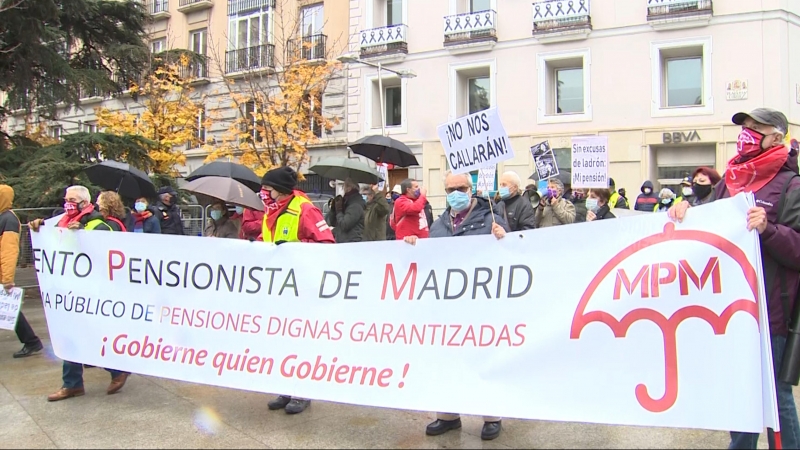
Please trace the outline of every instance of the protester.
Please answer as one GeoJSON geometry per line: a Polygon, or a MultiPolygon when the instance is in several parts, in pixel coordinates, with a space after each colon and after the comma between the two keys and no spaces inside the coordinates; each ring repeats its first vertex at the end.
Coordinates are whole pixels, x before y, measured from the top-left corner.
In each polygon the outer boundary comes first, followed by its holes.
{"type": "Polygon", "coordinates": [[[235,239],[239,239],[239,229],[235,221],[230,220],[227,206],[223,201],[216,200],[210,205],[209,212],[210,219],[205,227],[203,235],[207,237],[211,237],[235,239]]]}
{"type": "Polygon", "coordinates": [[[181,211],[177,205],[178,195],[176,191],[171,186],[165,186],[158,190],[159,202],[155,205],[159,213],[160,226],[162,234],[177,235],[184,235],[184,229],[181,216],[181,211]]]}
{"type": "Polygon", "coordinates": [[[127,215],[122,200],[116,192],[110,191],[104,191],[98,194],[97,201],[98,211],[102,215],[105,222],[113,231],[120,232],[124,232],[128,231],[124,223],[127,215]]]}
{"type": "Polygon", "coordinates": [[[575,207],[575,219],[574,223],[580,223],[586,221],[587,213],[588,212],[586,203],[587,201],[585,189],[577,188],[572,191],[572,197],[570,201],[575,207]]]}
{"type": "MultiPolygon", "coordinates": [[[[470,198],[472,190],[472,180],[469,174],[452,175],[449,171],[445,179],[445,189],[448,206],[444,212],[434,223],[430,231],[431,238],[493,234],[498,239],[503,238],[510,230],[504,219],[496,213],[493,214],[489,206],[489,200],[478,196],[470,198]]],[[[443,434],[449,431],[461,428],[461,420],[459,414],[437,413],[437,420],[427,425],[426,434],[430,436],[435,436],[443,434]]],[[[499,436],[502,428],[501,423],[501,418],[493,417],[484,417],[484,424],[481,435],[482,440],[493,440],[499,436]]],[[[405,242],[414,245],[420,237],[413,235],[409,235],[404,238],[405,242]]]]}
{"type": "MultiPolygon", "coordinates": [[[[336,243],[334,237],[321,212],[302,191],[295,189],[298,181],[297,173],[290,167],[280,167],[269,171],[262,177],[262,189],[261,194],[265,204],[265,214],[263,219],[261,241],[277,244],[297,242],[336,243]]],[[[286,414],[297,414],[302,412],[311,404],[310,400],[281,395],[267,405],[270,410],[285,409],[286,414]]]]}
{"type": "Polygon", "coordinates": [[[536,228],[543,228],[547,227],[574,223],[576,214],[575,207],[572,203],[563,198],[564,192],[564,186],[562,182],[555,178],[551,178],[548,182],[547,194],[541,198],[539,208],[536,210],[535,217],[536,228]]]}
{"type": "Polygon", "coordinates": [[[376,186],[365,186],[362,190],[362,196],[366,203],[366,207],[364,219],[364,229],[362,237],[362,241],[381,241],[386,240],[386,221],[390,210],[388,202],[382,192],[376,192],[376,186]]]}
{"type": "Polygon", "coordinates": [[[161,223],[155,214],[159,212],[149,205],[148,198],[141,197],[135,200],[133,210],[126,220],[126,227],[129,232],[153,234],[161,234],[161,223]]]}
{"type": "MultiPolygon", "coordinates": [[[[9,291],[15,287],[15,273],[18,260],[20,245],[21,224],[17,216],[11,209],[15,194],[13,188],[7,185],[0,185],[0,283],[5,291],[9,291]]],[[[15,331],[19,340],[23,345],[22,349],[13,354],[13,358],[21,358],[31,356],[41,351],[43,347],[41,341],[37,336],[21,311],[19,310],[15,331]]]]}
{"type": "Polygon", "coordinates": [[[720,182],[721,177],[717,171],[709,167],[699,167],[694,172],[692,178],[693,179],[692,190],[694,195],[690,202],[692,206],[697,206],[708,203],[714,200],[714,187],[720,182]]]}
{"type": "Polygon", "coordinates": [[[624,194],[626,189],[620,187],[619,194],[616,190],[616,186],[613,178],[609,178],[609,187],[611,195],[608,204],[611,208],[615,208],[630,209],[627,199],[624,194]]]}
{"type": "Polygon", "coordinates": [[[641,194],[637,198],[634,209],[637,211],[649,212],[653,212],[659,202],[659,195],[653,191],[653,184],[650,180],[646,180],[641,187],[641,194]]]}
{"type": "Polygon", "coordinates": [[[258,239],[261,233],[261,228],[264,212],[251,209],[240,206],[235,206],[235,214],[229,218],[239,221],[239,238],[252,241],[258,239]]]}
{"type": "MultiPolygon", "coordinates": [[[[111,227],[106,223],[101,214],[95,211],[91,201],[89,190],[83,186],[76,185],[66,188],[64,208],[65,213],[55,226],[73,230],[90,230],[112,231],[111,227]]],[[[85,394],[83,375],[84,368],[83,364],[64,361],[62,372],[63,388],[48,396],[47,400],[51,402],[58,401],[80,396],[85,394]]],[[[111,382],[107,389],[107,395],[118,393],[126,383],[129,373],[110,369],[106,369],[111,375],[111,382]]],[[[41,219],[36,219],[28,224],[32,232],[37,232],[45,221],[41,219]]]]}
{"type": "Polygon", "coordinates": [[[611,189],[593,189],[589,191],[589,195],[586,201],[587,214],[586,219],[587,222],[616,218],[616,217],[611,211],[610,205],[611,195],[611,189]]]}
{"type": "Polygon", "coordinates": [[[671,189],[667,188],[663,188],[659,194],[659,203],[654,206],[653,212],[666,212],[672,205],[676,203],[676,195],[671,189]]]}
{"type": "MultiPolygon", "coordinates": [[[[770,108],[760,108],[748,113],[737,113],[732,118],[733,123],[743,126],[737,141],[737,155],[728,162],[724,180],[716,185],[711,201],[736,195],[741,192],[751,192],[755,194],[757,206],[751,207],[747,214],[747,230],[757,230],[760,236],[761,254],[764,273],[774,374],[776,382],[778,412],[783,448],[800,448],[800,427],[794,399],[792,385],[780,380],[778,374],[785,359],[784,351],[787,343],[788,326],[798,295],[800,280],[800,225],[797,212],[800,208],[800,177],[798,173],[798,151],[787,149],[783,142],[788,130],[788,121],[783,113],[770,108]]],[[[730,448],[757,449],[759,433],[731,432],[730,448]]],[[[690,206],[690,202],[684,201],[672,207],[669,212],[670,218],[680,221],[684,219],[690,206]]],[[[768,432],[769,447],[775,448],[774,436],[768,432]]]]}
{"type": "Polygon", "coordinates": [[[358,242],[362,241],[366,203],[360,194],[359,189],[359,185],[349,178],[344,181],[344,196],[337,196],[333,201],[333,207],[328,213],[326,219],[327,223],[333,228],[333,234],[337,243],[343,243],[358,242]]]}
{"type": "Polygon", "coordinates": [[[426,195],[426,190],[420,187],[417,181],[409,178],[402,181],[400,185],[400,190],[402,194],[397,197],[394,204],[394,208],[390,217],[390,224],[394,230],[397,240],[402,240],[409,236],[415,236],[419,238],[428,238],[430,231],[425,210],[427,202],[426,195]]]}
{"type": "Polygon", "coordinates": [[[521,178],[516,172],[508,171],[503,174],[499,180],[499,184],[500,188],[498,192],[501,199],[498,206],[511,231],[518,231],[535,229],[535,212],[528,199],[523,197],[520,190],[521,178]]]}
{"type": "Polygon", "coordinates": [[[682,179],[680,186],[681,192],[676,194],[678,195],[674,203],[680,203],[683,199],[693,203],[694,196],[692,178],[686,177],[682,179]]]}
{"type": "Polygon", "coordinates": [[[627,197],[625,188],[621,188],[617,191],[619,195],[625,201],[625,205],[626,209],[630,209],[629,202],[629,201],[627,197]]]}

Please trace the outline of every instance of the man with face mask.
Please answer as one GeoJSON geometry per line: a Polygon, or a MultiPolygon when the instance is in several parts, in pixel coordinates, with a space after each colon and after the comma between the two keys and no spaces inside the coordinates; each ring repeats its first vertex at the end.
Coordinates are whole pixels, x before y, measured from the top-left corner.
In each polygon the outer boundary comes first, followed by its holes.
{"type": "MultiPolygon", "coordinates": [[[[472,197],[472,177],[468,174],[455,175],[448,171],[445,180],[445,189],[448,206],[444,212],[433,224],[430,231],[430,237],[435,238],[492,234],[498,239],[503,238],[510,230],[503,217],[492,213],[489,204],[490,200],[479,196],[472,197]]],[[[449,431],[461,428],[461,420],[459,414],[437,413],[437,420],[427,425],[426,434],[430,436],[435,436],[443,434],[449,431]]],[[[484,424],[481,435],[482,440],[492,440],[497,438],[501,431],[501,418],[495,417],[484,417],[484,424]]],[[[404,241],[412,245],[416,244],[418,237],[411,235],[405,237],[404,241]]]]}
{"type": "MultiPolygon", "coordinates": [[[[733,123],[742,126],[737,143],[737,155],[729,161],[723,179],[714,189],[712,201],[736,195],[741,192],[752,192],[756,199],[756,206],[749,209],[747,216],[747,229],[759,232],[765,285],[780,426],[783,448],[800,448],[800,427],[791,385],[779,376],[783,362],[790,358],[789,352],[796,353],[799,349],[787,346],[788,325],[797,302],[800,286],[800,196],[800,177],[798,173],[798,153],[796,149],[789,150],[783,143],[788,129],[788,121],[783,113],[769,108],[759,108],[749,113],[737,113],[732,118],[733,123]]],[[[759,435],[754,433],[731,432],[731,448],[756,449],[759,435]]],[[[672,219],[682,221],[691,203],[684,201],[670,208],[669,214],[672,219]]],[[[769,447],[775,449],[773,433],[768,433],[769,447]]]]}
{"type": "Polygon", "coordinates": [[[636,211],[653,212],[658,206],[660,199],[658,194],[654,192],[654,185],[650,180],[646,180],[641,187],[641,194],[637,197],[634,208],[636,211]]]}
{"type": "Polygon", "coordinates": [[[366,203],[366,208],[364,222],[363,241],[381,241],[386,240],[386,221],[390,210],[389,205],[384,194],[385,191],[376,191],[377,186],[366,186],[362,188],[362,196],[366,203]]]}
{"type": "Polygon", "coordinates": [[[414,236],[418,238],[425,238],[429,237],[429,224],[426,209],[427,202],[425,189],[420,187],[417,181],[409,178],[402,181],[400,185],[400,195],[396,198],[390,220],[390,226],[394,229],[397,240],[402,240],[408,236],[414,236]]]}
{"type": "Polygon", "coordinates": [[[180,209],[177,205],[178,194],[171,186],[166,186],[159,189],[158,193],[159,197],[159,202],[155,205],[158,211],[162,234],[179,235],[184,235],[184,229],[182,221],[180,209]]]}
{"type": "Polygon", "coordinates": [[[518,231],[535,229],[535,212],[529,201],[521,195],[520,187],[521,183],[521,177],[515,172],[509,171],[502,174],[499,180],[500,187],[498,192],[501,200],[498,204],[498,210],[508,224],[511,231],[518,231]]]}
{"type": "Polygon", "coordinates": [[[548,180],[548,186],[546,195],[541,198],[540,205],[535,214],[536,227],[541,228],[574,223],[576,216],[576,210],[574,205],[563,197],[564,193],[564,186],[562,182],[556,178],[552,178],[548,180]]]}
{"type": "MultiPolygon", "coordinates": [[[[53,218],[59,220],[55,226],[72,230],[101,231],[112,231],[111,227],[103,220],[103,216],[94,210],[89,191],[85,186],[71,186],[66,189],[64,208],[65,212],[62,216],[53,218]]],[[[47,397],[47,401],[54,402],[84,395],[83,364],[64,361],[62,371],[62,388],[47,397]]],[[[106,369],[111,375],[111,382],[107,389],[109,395],[119,392],[126,383],[129,373],[110,369],[106,369]]],[[[29,223],[29,227],[34,232],[38,232],[45,220],[37,219],[29,223]]]]}
{"type": "Polygon", "coordinates": [[[349,178],[344,181],[344,196],[337,196],[334,200],[333,207],[326,216],[326,221],[333,229],[333,233],[337,243],[342,243],[361,242],[364,228],[364,220],[366,207],[366,203],[359,191],[359,185],[349,178]]]}

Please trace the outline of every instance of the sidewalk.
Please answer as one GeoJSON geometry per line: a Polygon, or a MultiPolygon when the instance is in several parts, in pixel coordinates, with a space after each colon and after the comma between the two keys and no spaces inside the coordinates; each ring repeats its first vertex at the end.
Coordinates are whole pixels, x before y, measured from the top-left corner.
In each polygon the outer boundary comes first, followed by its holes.
{"type": "MultiPolygon", "coordinates": [[[[61,386],[61,363],[52,355],[43,310],[37,300],[29,299],[23,312],[45,342],[46,352],[26,359],[14,360],[11,355],[20,348],[15,333],[0,331],[0,415],[4,423],[0,430],[0,447],[5,448],[281,448],[602,448],[725,448],[729,442],[727,432],[610,426],[536,421],[505,420],[503,433],[496,441],[486,442],[480,440],[482,421],[477,417],[463,417],[463,429],[437,437],[425,437],[424,428],[435,416],[429,412],[410,412],[315,401],[304,414],[293,416],[267,410],[268,395],[133,375],[120,393],[112,396],[104,395],[110,376],[102,369],[87,369],[85,375],[86,396],[49,404],[45,397],[61,386]]],[[[766,437],[762,434],[761,447],[766,448],[766,437]]]]}

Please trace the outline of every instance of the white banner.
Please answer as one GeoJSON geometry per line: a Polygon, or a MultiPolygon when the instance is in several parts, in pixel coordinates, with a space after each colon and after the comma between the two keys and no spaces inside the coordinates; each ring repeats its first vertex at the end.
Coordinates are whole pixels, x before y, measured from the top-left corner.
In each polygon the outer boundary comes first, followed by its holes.
{"type": "Polygon", "coordinates": [[[572,137],[572,188],[598,188],[605,189],[609,188],[608,161],[608,136],[581,136],[583,137],[572,137]]]}
{"type": "Polygon", "coordinates": [[[11,330],[15,329],[24,294],[24,290],[20,288],[13,288],[7,291],[0,285],[0,329],[11,330]]]}
{"type": "Polygon", "coordinates": [[[513,152],[509,139],[504,129],[496,108],[492,108],[469,115],[439,126],[437,132],[444,149],[449,168],[455,174],[467,173],[480,168],[493,166],[498,163],[513,158],[513,152]]]}
{"type": "Polygon", "coordinates": [[[758,307],[760,271],[757,234],[745,229],[745,214],[753,197],[740,196],[691,210],[683,224],[668,223],[666,215],[648,215],[513,233],[498,241],[490,236],[419,240],[416,246],[394,241],[346,244],[281,244],[146,234],[74,231],[47,227],[33,235],[33,253],[54,350],[58,358],[130,372],[234,388],[380,407],[547,420],[761,432],[775,403],[761,373],[771,375],[767,337],[766,308],[758,307]]]}

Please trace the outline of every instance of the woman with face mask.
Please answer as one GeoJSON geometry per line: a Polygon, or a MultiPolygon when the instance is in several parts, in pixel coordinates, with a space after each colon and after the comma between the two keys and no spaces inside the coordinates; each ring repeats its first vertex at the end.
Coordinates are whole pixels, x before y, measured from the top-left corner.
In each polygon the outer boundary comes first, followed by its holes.
{"type": "Polygon", "coordinates": [[[676,197],[675,193],[669,188],[665,188],[660,191],[659,196],[659,201],[654,207],[653,212],[664,212],[668,211],[671,206],[675,203],[676,197]]]}
{"type": "Polygon", "coordinates": [[[609,203],[611,196],[611,191],[608,189],[591,189],[585,203],[587,211],[586,216],[586,221],[589,222],[597,220],[612,219],[617,217],[610,210],[609,203]]]}
{"type": "Polygon", "coordinates": [[[714,200],[713,189],[721,179],[720,175],[715,169],[708,167],[700,167],[694,171],[692,179],[693,180],[692,185],[693,197],[690,201],[693,207],[709,203],[714,200]]]}
{"type": "Polygon", "coordinates": [[[222,201],[215,201],[209,209],[209,222],[204,231],[204,236],[211,237],[239,239],[239,229],[235,221],[230,220],[227,206],[222,201]]]}
{"type": "Polygon", "coordinates": [[[155,215],[148,199],[143,196],[135,200],[133,209],[127,218],[126,223],[127,231],[138,233],[161,234],[160,219],[155,215]]]}

